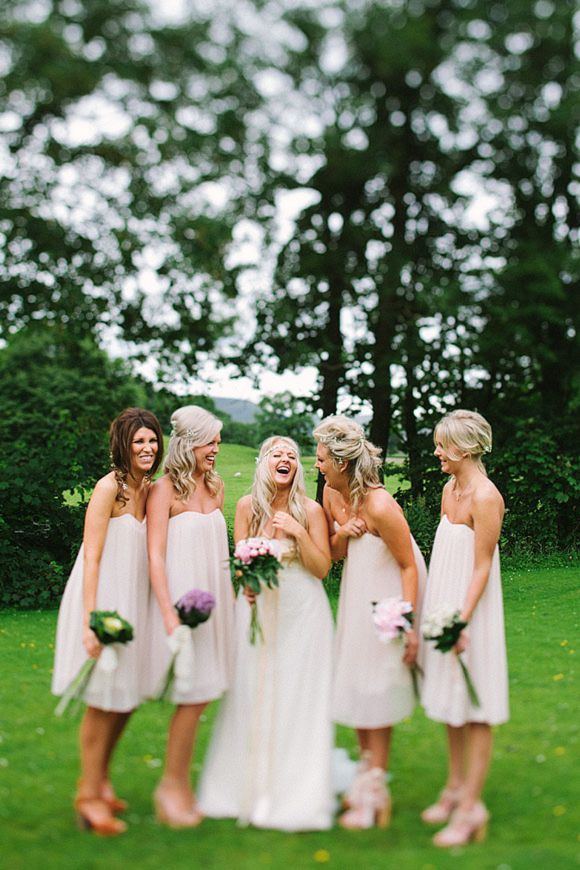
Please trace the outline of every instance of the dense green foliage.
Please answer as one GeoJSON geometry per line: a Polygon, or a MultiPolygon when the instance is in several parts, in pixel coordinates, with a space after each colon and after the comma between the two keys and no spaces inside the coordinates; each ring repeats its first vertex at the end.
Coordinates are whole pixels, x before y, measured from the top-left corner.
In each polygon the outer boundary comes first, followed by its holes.
{"type": "Polygon", "coordinates": [[[0,354],[0,395],[3,413],[0,418],[0,439],[3,445],[0,460],[0,547],[1,605],[46,606],[59,598],[71,564],[71,559],[82,538],[84,510],[69,506],[63,499],[64,491],[86,492],[108,467],[108,427],[113,416],[125,407],[142,403],[143,395],[129,377],[126,366],[112,361],[89,340],[69,344],[54,330],[40,330],[28,336],[17,335],[0,354]]]}
{"type": "Polygon", "coordinates": [[[59,501],[61,492],[89,485],[104,470],[97,458],[113,413],[135,401],[156,412],[165,430],[174,407],[195,400],[215,410],[210,398],[188,395],[188,376],[221,348],[222,358],[256,377],[256,362],[284,371],[312,364],[320,374],[317,395],[265,397],[252,424],[224,421],[223,441],[255,447],[273,432],[293,436],[308,450],[313,410],[332,414],[340,401],[372,409],[369,436],[383,448],[396,440],[406,454],[404,503],[424,552],[428,552],[438,509],[441,481],[431,454],[432,425],[445,409],[460,406],[478,409],[491,421],[496,444],[487,467],[507,501],[503,545],[512,552],[564,550],[578,546],[580,402],[579,214],[580,72],[575,0],[529,4],[528,0],[377,0],[279,3],[272,0],[220,3],[218,11],[198,0],[174,14],[142,0],[39,4],[32,0],[6,0],[0,27],[0,141],[3,170],[0,180],[0,337],[10,344],[2,353],[3,431],[9,445],[2,464],[4,556],[8,577],[33,577],[45,597],[60,577],[81,520],[59,501]],[[112,339],[155,372],[156,386],[131,378],[128,368],[100,357],[94,345],[112,339]],[[280,227],[283,199],[300,204],[295,223],[280,227]],[[183,378],[180,396],[161,386],[168,371],[183,378]],[[21,408],[38,409],[42,446],[22,433],[36,427],[35,411],[21,408]]]}

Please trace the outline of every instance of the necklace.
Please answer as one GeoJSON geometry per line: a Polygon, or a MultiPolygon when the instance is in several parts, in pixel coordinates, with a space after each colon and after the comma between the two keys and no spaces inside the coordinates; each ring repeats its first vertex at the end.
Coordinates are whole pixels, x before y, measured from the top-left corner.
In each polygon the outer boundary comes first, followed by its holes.
{"type": "Polygon", "coordinates": [[[465,493],[468,489],[471,483],[474,479],[477,473],[474,473],[470,478],[465,487],[460,491],[457,484],[457,478],[455,481],[455,485],[454,490],[457,502],[465,493]]]}

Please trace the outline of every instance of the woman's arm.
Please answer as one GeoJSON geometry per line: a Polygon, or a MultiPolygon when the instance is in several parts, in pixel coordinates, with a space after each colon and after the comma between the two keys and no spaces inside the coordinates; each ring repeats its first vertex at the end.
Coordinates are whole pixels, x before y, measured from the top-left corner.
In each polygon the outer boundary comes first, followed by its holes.
{"type": "Polygon", "coordinates": [[[150,582],[158,603],[167,633],[170,634],[181,624],[170,597],[168,586],[166,570],[166,552],[168,525],[173,494],[173,487],[171,481],[167,476],[155,482],[152,487],[147,502],[147,530],[150,582]]]}
{"type": "Polygon", "coordinates": [[[251,495],[247,495],[239,499],[236,506],[236,510],[234,522],[234,540],[236,544],[240,541],[249,537],[249,527],[251,508],[251,495]]]}
{"type": "Polygon", "coordinates": [[[317,503],[310,499],[305,499],[305,507],[310,528],[307,530],[287,513],[282,511],[275,513],[272,519],[272,524],[275,529],[280,529],[295,539],[299,548],[301,559],[305,568],[316,577],[323,579],[329,571],[331,562],[327,522],[323,510],[317,503]]]}
{"type": "Polygon", "coordinates": [[[494,553],[500,535],[503,516],[503,500],[493,485],[485,485],[472,493],[471,510],[473,520],[475,537],[474,567],[472,576],[460,615],[460,620],[468,622],[471,618],[476,606],[484,591],[488,580],[494,553]]]}
{"type": "Polygon", "coordinates": [[[329,534],[330,552],[333,560],[338,561],[346,557],[348,546],[348,541],[350,537],[359,537],[366,532],[366,523],[361,519],[357,517],[351,517],[344,523],[335,530],[335,521],[332,508],[333,496],[328,486],[325,486],[323,493],[323,503],[324,511],[327,521],[329,534]]]}
{"type": "Polygon", "coordinates": [[[99,656],[101,645],[93,631],[89,627],[90,613],[96,609],[99,569],[108,528],[114,506],[117,493],[117,483],[109,474],[97,482],[86,511],[84,530],[83,588],[83,643],[89,656],[94,657],[99,656]]]}
{"type": "MultiPolygon", "coordinates": [[[[390,551],[399,566],[401,574],[403,600],[410,602],[414,613],[416,612],[418,583],[418,573],[413,550],[409,526],[400,508],[391,496],[382,489],[370,490],[365,499],[365,510],[368,517],[370,528],[376,530],[390,551]]],[[[418,651],[418,638],[415,628],[405,633],[406,641],[406,649],[403,659],[404,663],[410,665],[415,663],[418,651]]]]}

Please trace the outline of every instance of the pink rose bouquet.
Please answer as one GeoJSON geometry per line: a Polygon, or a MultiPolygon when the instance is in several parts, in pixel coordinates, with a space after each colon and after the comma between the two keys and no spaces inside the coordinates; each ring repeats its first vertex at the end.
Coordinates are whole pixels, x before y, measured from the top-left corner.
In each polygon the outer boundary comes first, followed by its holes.
{"type": "MultiPolygon", "coordinates": [[[[241,583],[256,595],[260,594],[264,585],[270,588],[278,586],[278,571],[280,566],[281,556],[280,542],[274,539],[260,538],[241,539],[236,545],[233,556],[230,560],[231,569],[234,582],[241,583]]],[[[258,635],[263,642],[264,637],[257,611],[255,599],[251,605],[250,643],[255,644],[258,635]]]]}

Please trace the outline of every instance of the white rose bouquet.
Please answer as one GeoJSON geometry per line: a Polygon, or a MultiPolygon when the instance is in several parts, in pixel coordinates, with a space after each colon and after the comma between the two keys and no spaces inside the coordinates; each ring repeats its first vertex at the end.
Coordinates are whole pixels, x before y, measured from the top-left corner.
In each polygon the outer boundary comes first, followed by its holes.
{"type": "MultiPolygon", "coordinates": [[[[445,653],[454,648],[463,629],[467,626],[467,622],[460,620],[460,612],[445,604],[434,609],[424,616],[421,628],[424,639],[435,641],[435,648],[445,653]]],[[[459,653],[457,659],[462,670],[466,684],[470,701],[473,706],[479,707],[480,703],[474,686],[468,671],[459,653]]]]}

